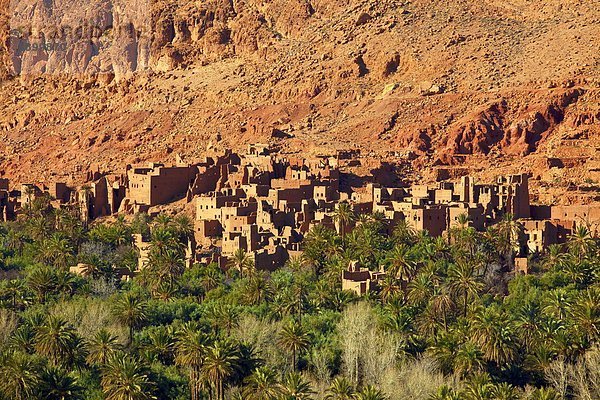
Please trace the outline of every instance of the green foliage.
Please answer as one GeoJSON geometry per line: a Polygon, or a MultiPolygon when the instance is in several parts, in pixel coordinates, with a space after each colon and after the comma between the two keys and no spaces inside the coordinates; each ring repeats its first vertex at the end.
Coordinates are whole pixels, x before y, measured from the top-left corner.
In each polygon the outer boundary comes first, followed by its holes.
{"type": "Polygon", "coordinates": [[[388,236],[386,223],[377,215],[355,215],[345,202],[335,211],[336,230],[317,225],[304,237],[304,256],[290,259],[285,268],[271,273],[256,270],[245,252],[236,253],[226,274],[216,264],[187,266],[186,250],[193,231],[189,218],[137,214],[130,223],[123,219],[84,226],[72,210],[53,210],[46,198],[29,203],[19,220],[0,225],[0,266],[6,278],[0,284],[0,399],[217,399],[391,399],[597,399],[600,364],[600,244],[588,228],[577,228],[566,245],[555,246],[531,259],[533,275],[512,274],[515,238],[521,234],[520,225],[508,217],[487,232],[476,232],[464,218],[444,238],[433,238],[399,223],[388,236]],[[373,271],[385,271],[385,275],[364,298],[342,288],[340,275],[352,260],[373,271]],[[142,234],[150,243],[147,263],[131,282],[116,281],[115,271],[123,268],[136,271],[139,257],[133,245],[133,234],[142,234]],[[71,275],[67,268],[77,262],[86,264],[84,276],[71,275]]]}
{"type": "Polygon", "coordinates": [[[139,360],[131,356],[124,353],[115,353],[102,369],[102,387],[106,400],[147,400],[154,399],[153,393],[153,382],[150,380],[148,367],[139,360]]]}

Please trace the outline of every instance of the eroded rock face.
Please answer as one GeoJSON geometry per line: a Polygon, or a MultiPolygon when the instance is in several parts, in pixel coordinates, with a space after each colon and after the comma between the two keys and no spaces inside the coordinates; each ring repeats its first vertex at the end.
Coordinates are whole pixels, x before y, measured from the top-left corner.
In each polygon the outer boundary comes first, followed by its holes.
{"type": "Polygon", "coordinates": [[[447,139],[449,152],[457,154],[488,154],[492,146],[496,145],[504,137],[503,122],[504,115],[507,111],[507,106],[506,102],[502,101],[501,102],[492,104],[482,111],[476,114],[472,117],[466,119],[465,123],[458,126],[451,132],[447,139]]]}
{"type": "MultiPolygon", "coordinates": [[[[171,152],[179,152],[192,159],[203,156],[206,150],[241,149],[249,142],[268,142],[290,153],[322,154],[339,149],[363,149],[364,163],[382,159],[407,165],[407,176],[423,177],[428,168],[475,168],[502,165],[509,171],[533,168],[548,168],[545,156],[560,159],[594,156],[600,143],[600,77],[598,73],[598,10],[591,2],[548,0],[543,5],[525,1],[479,1],[441,2],[434,0],[416,0],[400,4],[395,0],[153,0],[148,8],[140,0],[44,1],[24,0],[17,9],[29,23],[73,25],[89,19],[103,27],[98,40],[111,46],[99,50],[97,43],[76,43],[66,52],[39,51],[26,54],[21,61],[32,76],[0,83],[0,173],[17,179],[26,173],[41,178],[69,173],[92,162],[117,172],[125,162],[168,160],[171,152]],[[151,30],[148,39],[137,33],[148,19],[151,30]]],[[[13,67],[5,52],[0,51],[0,80],[13,67]]],[[[0,0],[0,26],[9,26],[8,0],[0,0]]],[[[582,163],[573,177],[600,180],[586,172],[582,163]]],[[[9,28],[0,30],[0,47],[9,45],[9,28]]],[[[50,38],[50,28],[43,28],[43,38],[50,38]]]]}
{"type": "Polygon", "coordinates": [[[505,100],[487,106],[484,110],[465,118],[451,131],[446,140],[447,147],[446,152],[450,154],[476,154],[487,155],[494,149],[507,154],[523,156],[535,151],[538,147],[558,125],[562,123],[568,108],[575,104],[584,91],[580,89],[571,89],[560,92],[547,99],[545,103],[528,105],[524,110],[517,105],[512,106],[505,100]]]}
{"type": "Polygon", "coordinates": [[[120,78],[147,67],[152,36],[151,32],[150,3],[144,0],[133,1],[117,0],[59,0],[51,2],[40,0],[13,0],[8,7],[9,43],[8,48],[11,59],[12,74],[24,76],[33,76],[44,74],[86,76],[108,73],[120,78]]]}
{"type": "Polygon", "coordinates": [[[10,67],[11,63],[9,53],[9,11],[9,0],[0,0],[0,82],[7,79],[12,72],[10,67]]]}
{"type": "MultiPolygon", "coordinates": [[[[130,77],[131,72],[149,70],[160,71],[176,68],[182,63],[172,57],[177,54],[183,59],[201,59],[205,62],[214,62],[236,55],[252,57],[257,56],[262,59],[278,57],[272,45],[284,38],[297,38],[303,34],[306,23],[317,11],[309,0],[276,0],[262,1],[250,0],[235,2],[228,0],[211,0],[200,2],[177,2],[170,0],[94,0],[90,2],[82,0],[49,2],[42,0],[1,0],[6,2],[4,20],[0,14],[0,26],[8,26],[11,33],[7,48],[12,57],[2,62],[3,66],[14,75],[36,75],[47,73],[82,75],[94,75],[100,73],[113,73],[117,80],[130,77]]],[[[397,61],[392,58],[387,73],[394,72],[397,61]]],[[[329,8],[319,4],[321,10],[329,12],[329,8]]],[[[332,11],[338,12],[337,5],[332,11]]]]}

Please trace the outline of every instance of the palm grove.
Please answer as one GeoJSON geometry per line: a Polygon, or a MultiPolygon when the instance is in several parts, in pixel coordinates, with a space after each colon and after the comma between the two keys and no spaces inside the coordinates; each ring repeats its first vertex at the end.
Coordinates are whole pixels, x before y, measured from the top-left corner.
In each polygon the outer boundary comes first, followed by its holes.
{"type": "Polygon", "coordinates": [[[17,220],[0,225],[0,374],[0,399],[98,399],[121,400],[170,399],[364,399],[600,399],[600,267],[599,240],[581,226],[565,245],[550,247],[545,254],[531,255],[534,273],[523,277],[510,275],[520,226],[508,216],[484,233],[473,230],[465,217],[446,237],[434,238],[400,224],[388,236],[384,220],[378,214],[356,216],[344,205],[335,214],[341,226],[356,226],[344,236],[318,225],[305,237],[303,258],[292,258],[284,269],[271,273],[255,270],[248,254],[238,250],[225,273],[213,264],[185,269],[185,247],[193,232],[187,217],[161,215],[151,220],[141,213],[129,221],[121,219],[84,226],[74,212],[50,207],[48,199],[39,198],[27,205],[17,220]],[[373,270],[383,265],[387,274],[376,291],[359,300],[353,293],[341,290],[341,272],[353,260],[373,270]],[[133,232],[151,239],[147,265],[131,282],[115,281],[115,270],[136,270],[138,256],[132,244],[133,232]],[[79,262],[87,266],[82,277],[69,273],[69,266],[79,262]]]}

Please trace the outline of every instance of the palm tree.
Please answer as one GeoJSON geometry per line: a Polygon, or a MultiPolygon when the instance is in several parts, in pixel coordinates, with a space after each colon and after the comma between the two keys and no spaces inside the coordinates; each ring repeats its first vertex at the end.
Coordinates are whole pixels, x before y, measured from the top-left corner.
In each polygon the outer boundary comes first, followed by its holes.
{"type": "Polygon", "coordinates": [[[170,326],[161,326],[151,330],[148,334],[149,343],[144,346],[147,352],[148,359],[153,361],[157,360],[164,365],[168,365],[172,364],[174,343],[173,341],[172,330],[170,326]]]}
{"type": "Polygon", "coordinates": [[[287,326],[283,327],[279,335],[279,344],[284,348],[292,353],[292,368],[295,372],[297,365],[296,359],[299,353],[304,351],[310,346],[310,339],[309,334],[305,331],[301,325],[293,322],[290,322],[287,326]]]}
{"type": "Polygon", "coordinates": [[[204,363],[204,358],[207,350],[208,340],[207,336],[202,332],[196,324],[192,323],[188,323],[181,328],[176,334],[175,351],[175,360],[176,364],[187,369],[189,374],[189,380],[191,400],[198,400],[202,389],[201,380],[201,370],[204,363]]]}
{"type": "Polygon", "coordinates": [[[251,268],[252,262],[250,254],[248,253],[242,248],[238,248],[234,253],[231,260],[228,262],[230,268],[235,268],[239,271],[240,277],[243,277],[244,271],[251,268]]]}
{"type": "MultiPolygon", "coordinates": [[[[309,302],[317,309],[321,309],[327,307],[334,292],[338,291],[335,289],[335,285],[332,281],[331,283],[326,279],[320,279],[315,282],[314,288],[309,294],[309,302]]],[[[337,275],[335,278],[337,282],[337,275]]]]}
{"type": "Polygon", "coordinates": [[[565,262],[567,258],[567,254],[564,253],[563,249],[563,245],[557,244],[552,244],[547,247],[547,252],[543,259],[542,265],[545,270],[549,270],[553,268],[559,268],[563,267],[565,262]]]}
{"type": "Polygon", "coordinates": [[[56,275],[52,269],[43,265],[32,270],[27,277],[27,285],[36,295],[37,300],[40,304],[45,302],[49,293],[55,289],[56,285],[56,275]]]}
{"type": "Polygon", "coordinates": [[[258,367],[245,381],[244,394],[244,398],[250,400],[277,400],[281,394],[280,386],[279,386],[275,372],[271,369],[267,367],[258,367]]]}
{"type": "Polygon", "coordinates": [[[495,400],[519,400],[520,398],[518,390],[514,387],[509,384],[504,382],[505,383],[496,384],[493,390],[493,396],[495,400]]]}
{"type": "Polygon", "coordinates": [[[551,344],[550,348],[550,352],[569,360],[574,360],[581,352],[581,348],[583,344],[580,339],[575,334],[563,329],[561,329],[549,338],[551,344]]]}
{"type": "Polygon", "coordinates": [[[461,393],[456,391],[452,388],[445,385],[440,387],[437,392],[430,395],[428,399],[431,400],[462,400],[463,398],[461,393]]]}
{"type": "Polygon", "coordinates": [[[170,282],[166,281],[157,282],[153,285],[152,290],[152,295],[156,298],[166,302],[174,297],[177,293],[179,289],[177,281],[170,282]]]}
{"type": "Polygon", "coordinates": [[[372,229],[367,225],[363,225],[353,231],[348,237],[348,241],[350,245],[350,253],[351,259],[358,259],[362,264],[371,268],[372,269],[378,267],[378,259],[381,254],[382,247],[384,247],[384,239],[380,232],[372,229]]]}
{"type": "Polygon", "coordinates": [[[123,216],[119,215],[114,223],[110,227],[112,234],[112,244],[115,246],[119,246],[130,245],[132,241],[132,232],[131,228],[127,225],[123,216]]]}
{"type": "Polygon", "coordinates": [[[510,269],[513,269],[513,261],[515,250],[518,250],[520,246],[520,242],[523,236],[523,226],[519,222],[515,220],[513,214],[507,213],[502,218],[500,222],[495,227],[497,234],[497,243],[499,252],[504,255],[509,264],[510,269]]]}
{"type": "Polygon", "coordinates": [[[518,346],[516,340],[516,336],[513,327],[513,323],[504,312],[498,311],[493,307],[482,308],[474,317],[472,326],[473,332],[473,338],[475,342],[481,349],[486,360],[495,362],[499,366],[503,366],[515,360],[518,355],[518,346]]]}
{"type": "Polygon", "coordinates": [[[58,270],[55,275],[56,275],[56,284],[55,288],[56,292],[60,293],[60,294],[63,299],[68,297],[72,295],[74,291],[75,283],[75,276],[67,270],[58,270]]]}
{"type": "Polygon", "coordinates": [[[206,355],[201,370],[203,378],[213,386],[216,395],[214,398],[217,400],[224,400],[224,384],[227,379],[232,376],[237,368],[239,360],[237,349],[234,345],[227,341],[217,341],[211,346],[207,348],[206,355]]]}
{"type": "Polygon", "coordinates": [[[304,268],[306,264],[306,259],[302,256],[291,256],[287,262],[286,263],[287,268],[294,272],[299,272],[304,268]]]}
{"type": "Polygon", "coordinates": [[[148,400],[156,398],[150,394],[153,386],[148,374],[146,366],[136,359],[123,353],[116,353],[102,369],[102,373],[101,384],[106,400],[148,400]]]}
{"type": "Polygon", "coordinates": [[[300,279],[296,279],[292,284],[285,292],[289,293],[284,300],[284,308],[289,314],[293,314],[298,322],[301,322],[303,312],[306,304],[307,298],[307,291],[305,287],[305,283],[300,279]]]}
{"type": "Polygon", "coordinates": [[[437,340],[437,336],[438,330],[441,325],[437,318],[435,313],[430,305],[418,315],[416,320],[419,333],[426,337],[431,337],[435,340],[437,340]]]}
{"type": "Polygon", "coordinates": [[[18,300],[22,300],[23,293],[25,289],[25,285],[24,285],[22,280],[18,279],[14,279],[7,281],[3,291],[3,295],[9,298],[10,302],[10,307],[14,310],[16,310],[18,305],[18,300]]]}
{"type": "Polygon", "coordinates": [[[374,211],[373,213],[369,215],[369,219],[371,223],[372,222],[384,224],[388,221],[387,220],[384,212],[380,211],[374,211]]]}
{"type": "Polygon", "coordinates": [[[414,243],[415,239],[415,232],[413,228],[409,225],[407,221],[403,220],[399,221],[394,229],[393,235],[397,243],[406,244],[410,244],[414,243]]]}
{"type": "Polygon", "coordinates": [[[38,328],[35,337],[35,348],[38,353],[48,358],[53,365],[67,368],[71,367],[72,363],[79,359],[80,355],[76,352],[81,350],[78,346],[80,342],[75,330],[68,322],[59,317],[53,316],[49,316],[44,324],[38,328]]]}
{"type": "Polygon", "coordinates": [[[157,249],[153,249],[151,244],[146,267],[153,275],[153,279],[156,283],[154,289],[162,284],[166,283],[172,286],[175,282],[185,271],[185,262],[183,252],[177,248],[166,248],[156,252],[157,249]]]}
{"type": "Polygon", "coordinates": [[[25,233],[20,230],[14,228],[10,228],[5,236],[3,245],[9,250],[15,252],[18,256],[22,256],[24,246],[28,239],[25,233]]]}
{"type": "Polygon", "coordinates": [[[535,349],[527,354],[525,356],[523,364],[529,371],[540,373],[544,373],[549,367],[557,358],[557,352],[548,344],[542,343],[537,345],[535,349]]]}
{"type": "Polygon", "coordinates": [[[408,332],[414,322],[412,316],[407,311],[408,309],[403,307],[405,306],[402,300],[396,297],[391,300],[386,306],[384,310],[386,311],[384,322],[385,327],[395,332],[402,333],[408,332]]]}
{"type": "Polygon", "coordinates": [[[591,254],[595,246],[595,242],[590,231],[587,227],[583,225],[579,225],[573,234],[569,238],[568,246],[572,253],[579,258],[580,262],[584,258],[589,254],[591,254]]]}
{"type": "Polygon", "coordinates": [[[337,222],[340,235],[343,242],[345,236],[346,230],[348,226],[355,218],[355,216],[350,206],[347,202],[339,202],[334,212],[333,217],[334,221],[337,222]]]}
{"type": "Polygon", "coordinates": [[[457,298],[461,298],[463,305],[464,315],[466,318],[469,300],[476,297],[483,285],[478,279],[476,275],[475,268],[469,264],[461,263],[461,264],[450,266],[448,273],[448,280],[449,282],[448,287],[451,293],[457,298]]]}
{"type": "Polygon", "coordinates": [[[168,228],[157,226],[152,232],[150,245],[148,251],[148,258],[144,269],[148,269],[148,280],[153,284],[152,291],[156,295],[156,288],[166,283],[173,286],[177,278],[181,276],[185,270],[185,256],[184,245],[179,239],[174,232],[168,228]]]}
{"type": "Polygon", "coordinates": [[[236,328],[239,324],[239,320],[240,310],[234,306],[227,304],[220,304],[214,306],[211,310],[211,318],[215,327],[215,331],[218,331],[218,328],[225,330],[227,338],[229,337],[232,329],[236,328]]]}
{"type": "Polygon", "coordinates": [[[494,397],[495,385],[491,381],[487,374],[479,374],[474,376],[469,380],[463,393],[464,398],[468,400],[490,400],[495,399],[494,397]]]}
{"type": "Polygon", "coordinates": [[[304,239],[304,254],[314,267],[315,275],[319,276],[322,272],[326,261],[333,252],[332,249],[337,249],[339,242],[339,238],[334,231],[320,224],[313,227],[308,233],[304,239]]]}
{"type": "Polygon", "coordinates": [[[38,363],[30,356],[17,352],[7,355],[4,359],[0,358],[0,372],[2,375],[0,382],[0,393],[5,399],[24,400],[31,400],[35,399],[41,383],[41,376],[38,363]]]}
{"type": "Polygon", "coordinates": [[[346,378],[342,377],[336,377],[332,382],[329,388],[328,388],[326,396],[325,395],[324,400],[354,400],[355,390],[353,386],[346,378]]]}
{"type": "Polygon", "coordinates": [[[446,260],[450,259],[450,249],[449,245],[446,240],[443,236],[438,236],[433,239],[432,247],[434,254],[435,259],[440,260],[446,260]]]}
{"type": "Polygon", "coordinates": [[[543,308],[544,313],[550,315],[559,320],[565,320],[570,315],[572,308],[572,301],[570,293],[564,288],[558,288],[545,293],[545,295],[542,300],[543,308]]]}
{"type": "Polygon", "coordinates": [[[361,214],[357,216],[356,220],[357,226],[365,225],[371,222],[372,222],[372,216],[368,214],[361,214]]]}
{"type": "Polygon", "coordinates": [[[445,331],[449,330],[448,329],[448,321],[447,323],[448,314],[455,308],[455,304],[449,292],[446,287],[441,287],[443,288],[437,290],[435,295],[431,300],[432,311],[438,316],[441,315],[445,331]]]}
{"type": "Polygon", "coordinates": [[[367,385],[357,392],[354,396],[356,400],[386,400],[387,396],[384,395],[382,391],[370,385],[367,385]]]}
{"type": "Polygon", "coordinates": [[[281,383],[282,400],[311,400],[314,393],[311,388],[310,384],[302,378],[300,374],[296,372],[291,372],[285,375],[281,383]]]}
{"type": "Polygon", "coordinates": [[[431,297],[434,293],[434,283],[431,274],[427,274],[421,272],[409,283],[408,288],[408,294],[407,298],[410,303],[417,306],[427,302],[431,297]]]}
{"type": "Polygon", "coordinates": [[[156,216],[152,222],[153,222],[153,227],[154,229],[158,229],[167,230],[171,225],[173,221],[172,217],[164,213],[161,213],[156,216]]]}
{"type": "Polygon", "coordinates": [[[351,291],[347,290],[339,291],[341,290],[334,290],[333,294],[329,300],[331,308],[339,312],[343,311],[346,306],[357,298],[355,293],[351,291]]]}
{"type": "Polygon", "coordinates": [[[553,389],[551,388],[536,388],[528,395],[527,400],[561,400],[562,396],[553,389]]]}
{"type": "Polygon", "coordinates": [[[8,340],[8,344],[10,349],[21,352],[26,353],[32,353],[34,350],[35,330],[37,327],[33,327],[29,324],[21,324],[12,334],[8,340]]]}
{"type": "Polygon", "coordinates": [[[379,295],[384,305],[392,298],[402,293],[401,284],[400,286],[394,276],[387,275],[384,279],[379,282],[379,295]]]}
{"type": "Polygon", "coordinates": [[[173,218],[172,223],[173,228],[182,243],[186,243],[193,237],[194,229],[193,223],[188,216],[183,214],[179,214],[173,218]]]}
{"type": "Polygon", "coordinates": [[[440,370],[445,374],[449,374],[453,372],[454,368],[454,359],[457,351],[462,342],[462,340],[456,332],[445,332],[440,334],[437,340],[429,348],[440,370]]]}
{"type": "Polygon", "coordinates": [[[458,215],[455,225],[450,228],[448,232],[448,239],[449,243],[453,243],[462,248],[468,249],[468,254],[473,254],[475,233],[476,231],[472,228],[469,227],[470,221],[468,214],[465,213],[458,215]]]}
{"type": "Polygon", "coordinates": [[[56,267],[60,269],[65,269],[69,267],[73,261],[73,247],[68,239],[60,234],[55,234],[43,241],[38,257],[39,261],[56,267]]]}
{"type": "Polygon", "coordinates": [[[577,325],[578,329],[583,335],[588,342],[593,343],[600,337],[600,289],[590,288],[581,293],[573,308],[573,318],[577,325]]]}
{"type": "Polygon", "coordinates": [[[117,298],[113,306],[113,314],[118,322],[128,327],[129,332],[128,341],[131,343],[135,329],[145,322],[146,318],[146,302],[142,300],[136,295],[130,292],[128,292],[117,298]]]}
{"type": "Polygon", "coordinates": [[[43,215],[39,215],[27,219],[27,229],[29,236],[37,242],[43,242],[44,239],[48,237],[52,229],[52,224],[48,218],[43,215]]]}
{"type": "Polygon", "coordinates": [[[151,235],[151,239],[149,251],[151,253],[159,255],[170,249],[182,251],[183,247],[170,229],[158,228],[153,229],[151,235]]]}
{"type": "Polygon", "coordinates": [[[42,374],[41,397],[48,400],[75,400],[84,399],[83,393],[84,388],[78,384],[77,379],[61,369],[48,368],[42,374]]]}
{"type": "Polygon", "coordinates": [[[102,273],[102,261],[95,259],[88,260],[84,264],[81,272],[82,276],[86,277],[90,277],[94,279],[98,279],[102,273]]]}
{"type": "Polygon", "coordinates": [[[539,340],[542,332],[541,323],[541,308],[536,302],[527,301],[518,311],[516,315],[516,324],[517,330],[525,348],[528,351],[532,350],[539,340]]]}
{"type": "Polygon", "coordinates": [[[269,300],[273,294],[273,289],[270,282],[266,278],[260,274],[255,274],[250,277],[244,288],[244,296],[247,304],[252,305],[258,305],[265,301],[269,300]]]}
{"type": "Polygon", "coordinates": [[[569,281],[575,283],[578,288],[582,288],[586,286],[586,284],[592,281],[594,271],[593,262],[587,259],[579,260],[573,260],[564,264],[561,271],[565,274],[569,281]]]}
{"type": "Polygon", "coordinates": [[[417,266],[412,252],[410,247],[404,244],[398,244],[387,254],[387,260],[389,267],[389,271],[390,275],[398,277],[403,284],[410,282],[417,270],[417,266]]]}
{"type": "Polygon", "coordinates": [[[469,226],[470,220],[470,219],[468,215],[469,214],[463,213],[457,216],[457,224],[459,228],[464,229],[469,226]]]}
{"type": "Polygon", "coordinates": [[[483,354],[477,346],[471,342],[467,341],[458,347],[454,356],[454,371],[459,375],[464,377],[480,371],[484,368],[483,354]]]}
{"type": "Polygon", "coordinates": [[[126,224],[122,217],[118,217],[115,223],[109,225],[101,224],[96,225],[90,230],[89,235],[90,239],[94,241],[105,243],[113,247],[123,246],[131,244],[132,238],[132,231],[126,224]]]}
{"type": "Polygon", "coordinates": [[[87,359],[90,364],[104,365],[116,352],[120,347],[117,337],[112,335],[106,329],[100,329],[88,343],[88,355],[87,359]]]}
{"type": "Polygon", "coordinates": [[[212,264],[204,268],[200,279],[200,283],[204,293],[208,293],[210,291],[219,287],[223,281],[223,273],[216,265],[212,264]]]}

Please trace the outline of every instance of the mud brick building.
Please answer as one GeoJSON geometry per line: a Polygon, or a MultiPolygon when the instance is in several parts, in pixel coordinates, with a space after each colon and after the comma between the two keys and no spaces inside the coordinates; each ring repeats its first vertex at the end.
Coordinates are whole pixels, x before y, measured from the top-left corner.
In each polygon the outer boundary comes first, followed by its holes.
{"type": "Polygon", "coordinates": [[[348,290],[353,292],[360,296],[364,295],[372,291],[376,288],[379,281],[385,277],[385,273],[381,271],[374,272],[369,270],[366,268],[361,268],[356,261],[352,261],[346,270],[342,271],[342,290],[348,290]]]}
{"type": "MultiPolygon", "coordinates": [[[[600,222],[600,205],[547,206],[530,204],[528,174],[499,176],[492,182],[479,182],[467,175],[455,181],[446,180],[433,185],[416,184],[409,187],[391,187],[384,185],[391,180],[374,173],[371,182],[359,188],[340,188],[339,156],[319,156],[309,159],[277,155],[265,144],[250,144],[245,154],[239,155],[230,151],[192,163],[186,163],[179,156],[172,167],[158,162],[143,166],[127,166],[124,175],[110,176],[97,171],[88,174],[89,182],[83,186],[72,188],[58,181],[48,187],[25,184],[18,190],[10,191],[8,179],[0,179],[0,213],[2,219],[10,219],[27,203],[42,195],[50,195],[58,206],[77,206],[83,221],[120,213],[155,212],[157,206],[176,201],[195,202],[194,237],[197,248],[188,248],[188,262],[211,260],[225,267],[229,258],[239,249],[248,252],[258,269],[272,270],[284,266],[290,256],[301,254],[303,237],[316,225],[323,225],[340,233],[342,228],[334,217],[340,202],[348,202],[355,215],[379,213],[389,234],[401,222],[416,231],[425,231],[432,236],[443,236],[451,229],[463,224],[466,215],[468,225],[480,232],[500,221],[508,213],[521,223],[523,232],[519,245],[519,270],[527,273],[526,254],[543,252],[551,244],[565,242],[578,226],[585,225],[597,233],[600,222]]],[[[379,275],[352,265],[342,276],[345,287],[361,295],[371,290],[379,275]]],[[[143,265],[147,244],[136,237],[135,243],[140,253],[140,269],[143,265]]],[[[347,234],[355,228],[354,222],[343,226],[347,234]]]]}
{"type": "Polygon", "coordinates": [[[173,166],[169,167],[158,163],[152,163],[145,167],[133,167],[129,166],[127,169],[127,189],[126,196],[131,202],[151,206],[167,203],[175,198],[186,194],[190,186],[194,185],[198,173],[198,169],[195,165],[179,166],[173,166]]]}

